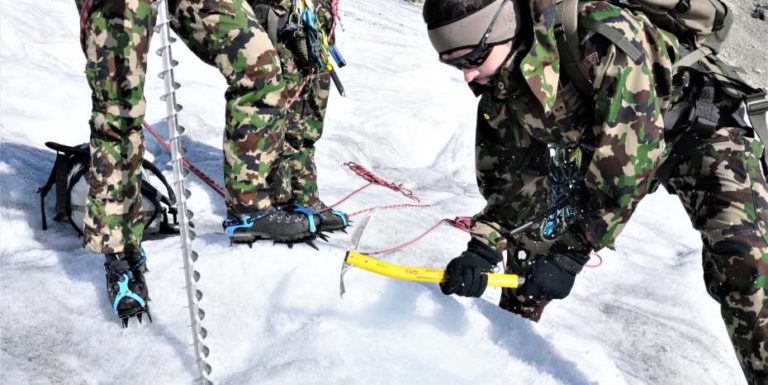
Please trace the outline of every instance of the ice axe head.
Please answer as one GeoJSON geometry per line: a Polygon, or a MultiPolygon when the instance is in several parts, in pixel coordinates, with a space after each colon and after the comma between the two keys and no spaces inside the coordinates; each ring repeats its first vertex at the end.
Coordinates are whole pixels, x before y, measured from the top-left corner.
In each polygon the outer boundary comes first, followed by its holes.
{"type": "Polygon", "coordinates": [[[347,261],[350,251],[358,249],[363,233],[371,218],[375,213],[375,208],[371,213],[359,221],[352,234],[348,243],[347,249],[340,272],[340,298],[346,293],[344,279],[345,274],[352,266],[347,261]]]}

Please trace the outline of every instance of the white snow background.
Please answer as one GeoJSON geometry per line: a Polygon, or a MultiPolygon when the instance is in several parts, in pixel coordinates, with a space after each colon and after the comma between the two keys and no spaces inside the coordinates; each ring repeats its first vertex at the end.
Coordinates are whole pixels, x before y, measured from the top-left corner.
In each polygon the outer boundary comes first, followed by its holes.
{"type": "MultiPolygon", "coordinates": [[[[191,175],[191,201],[199,236],[192,247],[199,252],[200,283],[214,382],[229,384],[745,384],[715,302],[707,296],[702,279],[699,238],[676,199],[662,191],[646,198],[617,243],[617,251],[603,250],[604,265],[582,272],[569,298],[549,305],[540,324],[533,324],[495,306],[501,291],[489,288],[481,300],[443,296],[436,285],[395,281],[359,270],[347,273],[347,295],[340,299],[338,275],[349,234],[336,233],[316,251],[302,244],[291,249],[266,242],[248,246],[231,246],[219,226],[226,212],[221,198],[191,175]]],[[[68,224],[51,222],[55,193],[45,202],[51,228],[42,232],[36,189],[44,183],[55,157],[43,144],[49,140],[71,145],[87,142],[90,94],[84,75],[76,8],[71,0],[3,0],[0,15],[0,200],[0,384],[189,384],[196,378],[178,238],[145,241],[144,246],[150,256],[148,279],[154,323],[120,328],[106,299],[102,256],[85,251],[68,224]]],[[[317,152],[322,197],[330,204],[365,183],[341,165],[345,161],[359,162],[389,180],[403,183],[432,208],[381,210],[367,227],[361,249],[380,249],[406,241],[442,218],[473,214],[483,206],[473,176],[474,117],[476,102],[458,72],[440,64],[428,43],[419,8],[399,0],[341,1],[342,28],[338,29],[338,44],[350,65],[339,71],[349,97],[332,94],[324,135],[317,152]]],[[[180,65],[176,68],[182,124],[188,128],[188,158],[219,182],[223,180],[221,147],[225,83],[216,69],[205,65],[179,42],[173,48],[180,65]]],[[[445,225],[414,246],[385,258],[411,266],[442,267],[462,250],[469,236],[445,225]]],[[[150,57],[147,92],[149,123],[158,124],[164,111],[158,56],[150,57]]],[[[375,205],[408,202],[404,197],[380,187],[370,187],[339,208],[350,212],[375,205]]],[[[170,177],[167,153],[147,135],[147,148],[170,177]]]]}

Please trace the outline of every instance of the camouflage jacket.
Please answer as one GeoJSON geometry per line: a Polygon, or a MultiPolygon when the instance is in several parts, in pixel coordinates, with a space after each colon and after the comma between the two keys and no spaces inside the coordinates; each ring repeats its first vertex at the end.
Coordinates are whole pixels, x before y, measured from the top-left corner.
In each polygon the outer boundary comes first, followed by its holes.
{"type": "Polygon", "coordinates": [[[601,1],[588,2],[580,9],[580,20],[587,18],[602,22],[618,31],[644,53],[637,63],[601,35],[580,28],[582,62],[593,89],[593,100],[584,100],[561,70],[555,35],[556,9],[553,0],[533,0],[531,7],[533,26],[532,40],[520,54],[512,54],[502,68],[492,90],[485,92],[480,100],[478,118],[477,169],[478,186],[489,204],[475,219],[473,234],[501,248],[498,242],[504,239],[486,225],[512,227],[526,220],[541,207],[539,192],[546,191],[546,177],[541,157],[547,155],[547,143],[583,150],[583,179],[590,206],[580,217],[575,230],[590,249],[597,249],[611,245],[628,220],[639,201],[650,191],[656,170],[663,162],[667,153],[663,133],[662,111],[666,110],[672,86],[671,69],[677,54],[677,43],[674,36],[658,29],[642,14],[601,1]]]}

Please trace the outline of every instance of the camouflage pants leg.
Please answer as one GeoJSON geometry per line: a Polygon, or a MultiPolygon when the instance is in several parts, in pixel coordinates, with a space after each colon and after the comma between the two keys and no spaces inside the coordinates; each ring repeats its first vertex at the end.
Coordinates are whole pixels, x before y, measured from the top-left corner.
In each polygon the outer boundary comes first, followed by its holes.
{"type": "Polygon", "coordinates": [[[226,123],[223,142],[225,183],[227,194],[226,200],[228,211],[233,214],[247,213],[271,207],[270,181],[276,171],[276,163],[283,146],[285,97],[283,93],[285,86],[281,78],[279,60],[266,32],[259,25],[251,8],[245,0],[175,0],[173,28],[192,51],[205,62],[217,67],[228,83],[226,94],[226,123]]]}
{"type": "MultiPolygon", "coordinates": [[[[307,80],[297,99],[289,108],[286,123],[285,141],[279,167],[278,177],[275,181],[275,191],[278,201],[285,202],[292,201],[308,207],[320,208],[317,181],[317,171],[314,158],[315,154],[315,144],[321,137],[324,123],[324,119],[329,96],[330,74],[323,74],[314,76],[307,80]]],[[[302,72],[298,70],[290,52],[284,45],[280,44],[280,52],[283,65],[283,73],[287,84],[288,94],[292,96],[298,92],[304,79],[302,72]]]]}
{"type": "MultiPolygon", "coordinates": [[[[155,20],[155,12],[149,0],[111,0],[98,2],[91,10],[83,41],[87,61],[85,73],[92,92],[93,109],[90,121],[91,131],[90,143],[91,165],[87,175],[89,190],[84,226],[85,246],[90,250],[101,253],[112,253],[138,250],[144,229],[139,174],[144,150],[141,124],[146,110],[143,92],[149,43],[155,20]]],[[[82,1],[77,1],[78,9],[82,8],[82,1]]]]}
{"type": "Polygon", "coordinates": [[[708,138],[703,139],[671,172],[668,184],[681,200],[694,226],[702,234],[704,277],[708,292],[720,303],[722,316],[741,365],[750,384],[768,384],[768,309],[765,305],[768,300],[768,200],[768,188],[759,163],[762,146],[760,142],[745,136],[741,128],[721,128],[708,138]]]}

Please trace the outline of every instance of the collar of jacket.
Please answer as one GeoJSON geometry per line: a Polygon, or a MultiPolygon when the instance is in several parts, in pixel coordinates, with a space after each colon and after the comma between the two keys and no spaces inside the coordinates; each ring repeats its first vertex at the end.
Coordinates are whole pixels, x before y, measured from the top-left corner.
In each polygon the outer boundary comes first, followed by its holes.
{"type": "MultiPolygon", "coordinates": [[[[557,18],[556,0],[531,0],[531,14],[533,22],[533,36],[531,47],[520,62],[519,69],[528,87],[546,113],[551,112],[556,99],[560,74],[560,59],[557,49],[557,44],[555,36],[555,26],[557,18]]],[[[508,97],[511,86],[510,82],[515,78],[514,73],[515,56],[513,53],[502,66],[492,93],[495,98],[504,99],[508,97]]]]}

